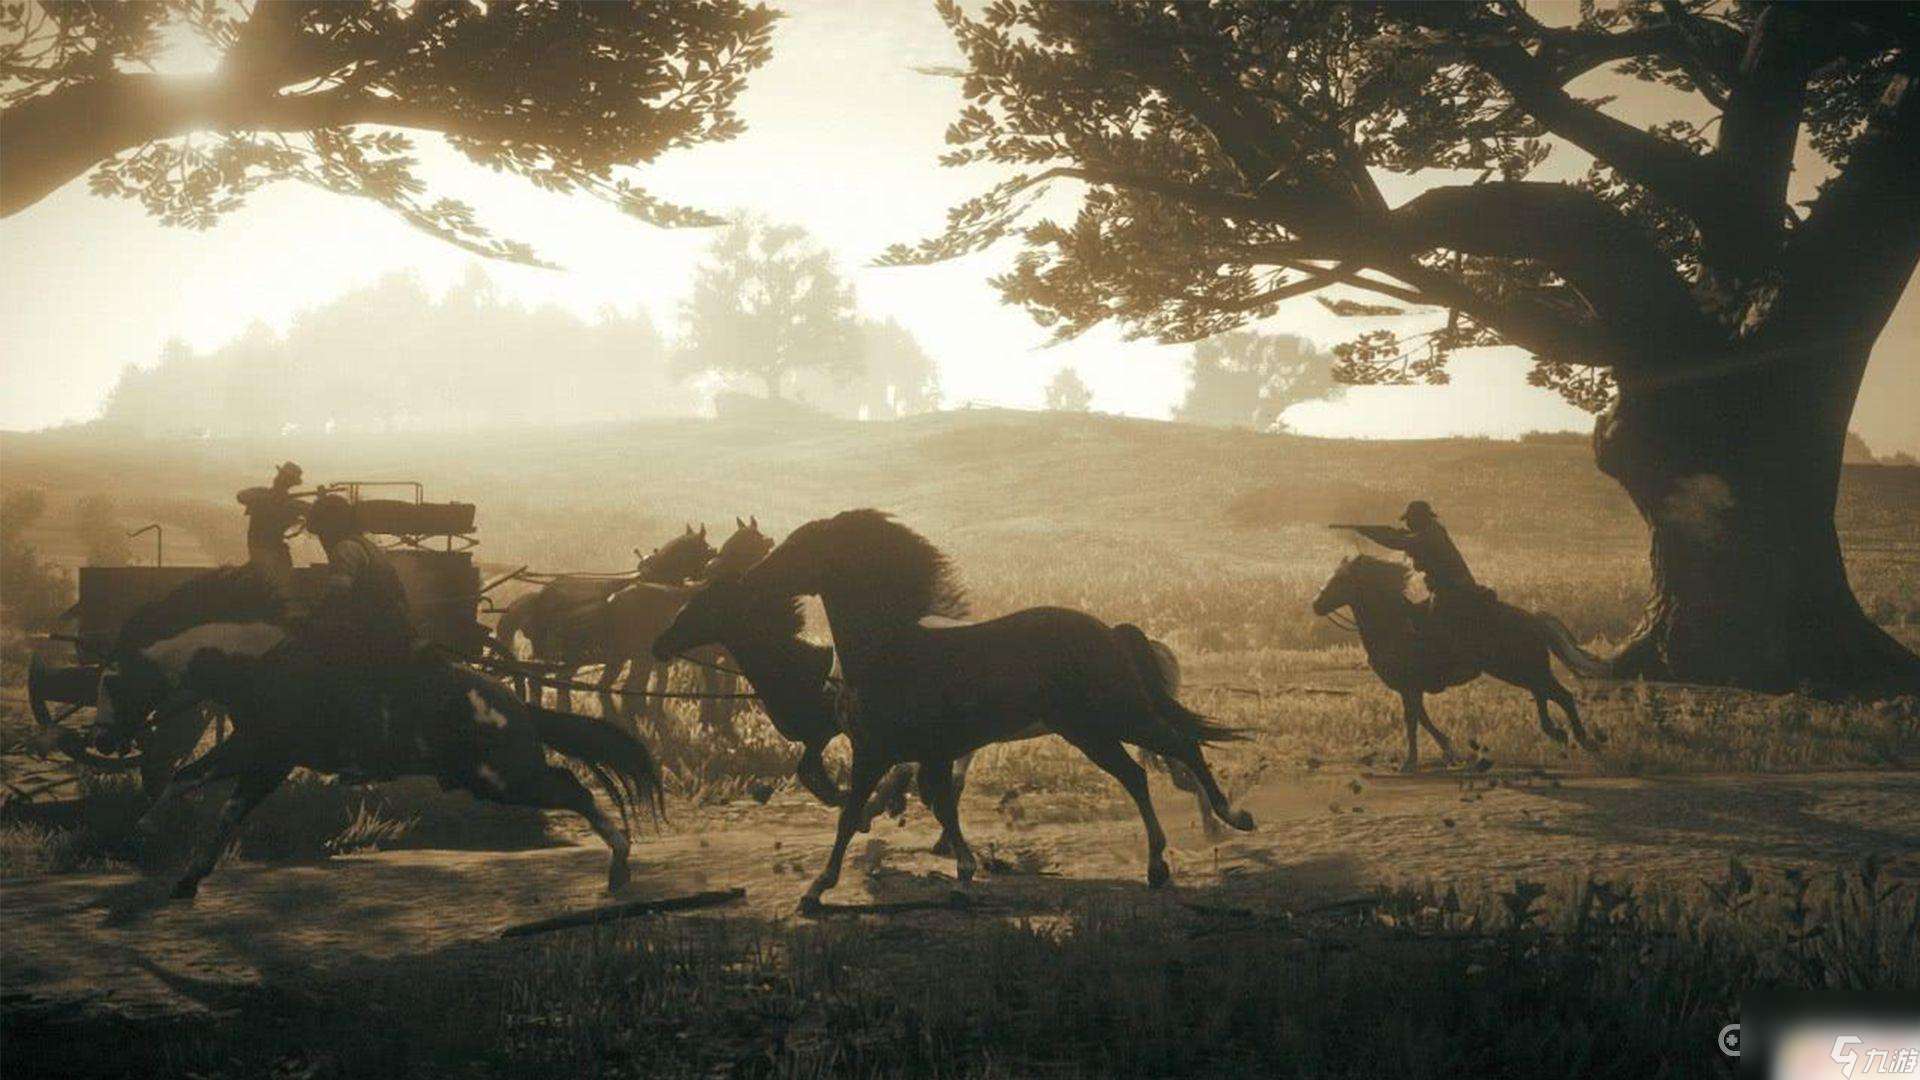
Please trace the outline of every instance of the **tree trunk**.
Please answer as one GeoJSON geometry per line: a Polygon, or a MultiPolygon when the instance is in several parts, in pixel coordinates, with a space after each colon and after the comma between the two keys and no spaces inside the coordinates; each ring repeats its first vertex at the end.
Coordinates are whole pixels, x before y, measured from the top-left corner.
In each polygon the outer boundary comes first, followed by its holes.
{"type": "Polygon", "coordinates": [[[1620,677],[1681,680],[1773,691],[1804,689],[1830,696],[1920,691],[1920,660],[1865,617],[1848,583],[1834,521],[1844,439],[1867,356],[1867,343],[1847,343],[1839,354],[1832,349],[1758,350],[1706,374],[1624,381],[1618,402],[1596,424],[1594,441],[1597,464],[1627,490],[1651,532],[1652,593],[1644,621],[1614,662],[1620,677]]]}

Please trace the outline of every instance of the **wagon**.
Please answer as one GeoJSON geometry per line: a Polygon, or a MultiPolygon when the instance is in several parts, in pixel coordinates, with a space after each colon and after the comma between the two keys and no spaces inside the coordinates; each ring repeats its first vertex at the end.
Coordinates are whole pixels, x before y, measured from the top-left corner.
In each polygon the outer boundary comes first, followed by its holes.
{"type": "MultiPolygon", "coordinates": [[[[475,618],[482,600],[479,572],[472,559],[476,511],[472,503],[428,503],[419,482],[351,481],[326,487],[353,502],[361,528],[381,542],[396,569],[422,634],[453,654],[466,658],[478,657],[485,640],[475,618]],[[411,498],[369,497],[374,490],[405,488],[411,498]]],[[[62,616],[61,625],[51,637],[72,643],[75,663],[55,666],[36,654],[30,661],[27,690],[31,711],[52,744],[74,758],[99,768],[132,768],[134,759],[108,759],[90,752],[69,722],[94,707],[102,668],[124,623],[137,609],[212,568],[156,565],[120,567],[82,567],[78,573],[78,602],[62,616]]],[[[294,593],[316,599],[325,582],[326,566],[317,564],[293,569],[294,593]]]]}

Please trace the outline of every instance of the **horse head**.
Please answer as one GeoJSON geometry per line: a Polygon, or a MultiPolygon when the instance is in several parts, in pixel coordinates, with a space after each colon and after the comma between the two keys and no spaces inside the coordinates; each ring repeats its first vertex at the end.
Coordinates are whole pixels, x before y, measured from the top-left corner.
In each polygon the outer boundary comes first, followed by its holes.
{"type": "Polygon", "coordinates": [[[706,565],[702,576],[707,579],[736,578],[763,559],[775,546],[774,541],[760,530],[756,516],[743,521],[736,516],[736,530],[722,545],[706,565]]]}
{"type": "Polygon", "coordinates": [[[1311,604],[1315,615],[1324,617],[1343,607],[1357,606],[1384,599],[1403,599],[1408,572],[1404,566],[1365,555],[1355,555],[1344,558],[1311,604]]]}
{"type": "Polygon", "coordinates": [[[657,583],[677,584],[699,575],[716,553],[707,540],[707,530],[704,522],[697,531],[689,523],[683,533],[667,542],[641,561],[639,572],[642,580],[657,583]]]}
{"type": "Polygon", "coordinates": [[[657,660],[667,661],[698,647],[760,637],[797,638],[805,624],[798,598],[751,588],[734,579],[715,579],[693,595],[653,643],[652,652],[657,660]]]}

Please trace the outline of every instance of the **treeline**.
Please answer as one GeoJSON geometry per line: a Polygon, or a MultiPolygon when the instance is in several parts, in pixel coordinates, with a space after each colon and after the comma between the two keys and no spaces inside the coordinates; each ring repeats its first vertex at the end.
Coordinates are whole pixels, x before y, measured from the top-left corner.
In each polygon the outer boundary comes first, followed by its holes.
{"type": "MultiPolygon", "coordinates": [[[[202,353],[174,340],[151,365],[127,365],[105,402],[98,422],[104,429],[139,436],[255,436],[293,433],[475,430],[502,426],[559,424],[703,414],[715,387],[677,372],[669,361],[674,345],[644,313],[607,310],[591,321],[554,306],[529,307],[501,294],[479,268],[436,299],[414,274],[393,274],[297,316],[284,334],[258,324],[221,348],[202,353]]],[[[931,364],[897,323],[862,324],[858,367],[844,378],[808,380],[803,398],[817,410],[852,418],[876,418],[932,407],[934,400],[900,393],[894,384],[931,383],[931,364]]]]}

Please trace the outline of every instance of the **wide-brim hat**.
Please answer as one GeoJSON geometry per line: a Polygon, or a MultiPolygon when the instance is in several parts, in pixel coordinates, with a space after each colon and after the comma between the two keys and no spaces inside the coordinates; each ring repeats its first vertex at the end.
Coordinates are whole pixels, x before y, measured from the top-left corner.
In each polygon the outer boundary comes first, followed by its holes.
{"type": "Polygon", "coordinates": [[[276,478],[283,477],[290,478],[294,483],[298,483],[303,477],[303,471],[299,465],[291,461],[286,461],[278,466],[276,472],[276,478]]]}
{"type": "Polygon", "coordinates": [[[1400,518],[1404,522],[1410,522],[1416,520],[1431,520],[1437,518],[1437,515],[1429,503],[1423,500],[1416,500],[1409,503],[1400,518]]]}

